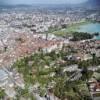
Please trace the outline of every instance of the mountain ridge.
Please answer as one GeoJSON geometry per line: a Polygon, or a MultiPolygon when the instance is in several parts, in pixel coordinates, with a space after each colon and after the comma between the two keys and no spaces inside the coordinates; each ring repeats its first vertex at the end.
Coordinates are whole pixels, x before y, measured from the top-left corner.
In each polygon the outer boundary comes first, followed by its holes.
{"type": "Polygon", "coordinates": [[[61,7],[59,8],[64,7],[75,7],[73,6],[78,7],[78,6],[81,7],[100,7],[100,0],[88,0],[87,2],[79,4],[38,4],[28,5],[24,4],[14,5],[10,5],[3,2],[1,4],[1,0],[0,3],[0,8],[3,7],[7,8],[6,7],[8,8],[13,7],[33,7],[31,6],[36,7],[40,6],[43,7],[47,6],[45,7],[50,6],[51,8],[55,6],[56,7],[61,7]]]}

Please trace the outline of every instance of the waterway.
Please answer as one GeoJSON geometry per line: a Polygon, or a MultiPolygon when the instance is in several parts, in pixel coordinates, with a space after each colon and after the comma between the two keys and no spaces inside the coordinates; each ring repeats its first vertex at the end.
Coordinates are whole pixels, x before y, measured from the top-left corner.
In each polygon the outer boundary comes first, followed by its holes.
{"type": "Polygon", "coordinates": [[[74,31],[82,32],[86,32],[91,34],[95,33],[99,33],[99,36],[95,36],[95,39],[100,40],[100,23],[89,23],[87,24],[81,25],[74,31]]]}

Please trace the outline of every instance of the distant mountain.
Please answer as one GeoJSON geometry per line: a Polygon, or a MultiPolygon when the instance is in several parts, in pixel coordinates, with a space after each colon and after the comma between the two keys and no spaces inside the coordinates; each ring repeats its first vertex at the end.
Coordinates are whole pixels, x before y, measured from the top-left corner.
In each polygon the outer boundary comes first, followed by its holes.
{"type": "Polygon", "coordinates": [[[88,0],[86,3],[87,5],[94,6],[100,6],[100,0],[88,0]]]}
{"type": "Polygon", "coordinates": [[[60,8],[58,9],[67,8],[71,8],[74,7],[72,8],[77,7],[90,7],[94,8],[95,7],[99,7],[100,9],[100,0],[88,0],[87,2],[79,4],[40,4],[26,5],[28,4],[24,5],[26,4],[16,5],[10,5],[4,2],[6,0],[2,1],[4,0],[0,1],[0,8],[9,8],[22,7],[20,8],[25,7],[29,7],[42,8],[40,7],[47,8],[54,8],[52,9],[56,8],[54,9],[58,8],[56,9],[60,8]]]}

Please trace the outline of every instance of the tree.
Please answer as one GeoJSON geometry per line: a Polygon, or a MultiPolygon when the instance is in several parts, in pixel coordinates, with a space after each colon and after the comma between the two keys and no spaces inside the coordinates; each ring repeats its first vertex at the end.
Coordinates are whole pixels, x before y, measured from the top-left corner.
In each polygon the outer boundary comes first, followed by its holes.
{"type": "Polygon", "coordinates": [[[87,67],[83,67],[82,72],[81,70],[82,76],[82,80],[86,81],[87,82],[91,77],[93,73],[93,72],[88,70],[87,67]]]}
{"type": "Polygon", "coordinates": [[[0,90],[0,99],[3,99],[6,94],[5,94],[4,90],[0,90]]]}

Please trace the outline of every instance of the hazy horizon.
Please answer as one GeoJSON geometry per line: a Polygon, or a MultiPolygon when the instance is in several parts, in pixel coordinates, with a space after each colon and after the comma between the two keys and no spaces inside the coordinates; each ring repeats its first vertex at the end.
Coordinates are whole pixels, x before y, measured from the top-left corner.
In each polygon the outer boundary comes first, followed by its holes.
{"type": "Polygon", "coordinates": [[[83,3],[89,0],[16,0],[18,1],[14,0],[0,0],[0,5],[4,5],[8,4],[11,5],[24,4],[30,5],[35,4],[78,4],[83,3]]]}

